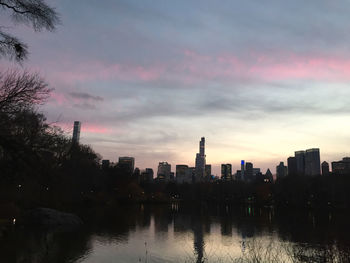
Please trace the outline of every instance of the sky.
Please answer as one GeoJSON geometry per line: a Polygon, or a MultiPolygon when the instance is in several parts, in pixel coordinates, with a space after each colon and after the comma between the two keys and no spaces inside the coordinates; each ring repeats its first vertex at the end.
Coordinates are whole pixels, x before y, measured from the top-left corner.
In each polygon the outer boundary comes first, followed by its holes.
{"type": "Polygon", "coordinates": [[[8,17],[2,15],[0,22],[29,45],[30,58],[21,65],[1,59],[0,68],[17,67],[40,73],[54,90],[49,100],[40,110],[45,113],[49,121],[57,123],[70,134],[75,120],[82,122],[81,143],[88,144],[105,159],[116,162],[119,156],[135,156],[136,166],[142,169],[149,167],[156,169],[159,161],[169,161],[174,171],[176,164],[194,165],[195,155],[199,150],[199,139],[205,136],[207,163],[213,165],[213,174],[220,175],[219,167],[220,163],[232,163],[234,170],[240,169],[240,160],[250,161],[265,172],[268,167],[274,174],[276,165],[294,155],[294,151],[312,148],[320,148],[321,160],[330,162],[349,155],[350,133],[350,2],[322,0],[268,1],[226,1],[104,0],[51,0],[46,2],[55,7],[60,14],[62,22],[54,32],[34,32],[30,27],[8,23],[8,17]]]}

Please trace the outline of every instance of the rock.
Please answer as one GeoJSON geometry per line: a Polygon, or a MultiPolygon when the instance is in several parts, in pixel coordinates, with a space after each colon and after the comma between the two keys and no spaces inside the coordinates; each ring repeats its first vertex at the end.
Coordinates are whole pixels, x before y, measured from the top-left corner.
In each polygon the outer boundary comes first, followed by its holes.
{"type": "Polygon", "coordinates": [[[42,226],[47,227],[65,226],[72,227],[79,226],[83,224],[82,220],[77,216],[73,214],[61,212],[53,209],[45,208],[38,208],[27,211],[18,221],[18,224],[21,225],[42,226]]]}

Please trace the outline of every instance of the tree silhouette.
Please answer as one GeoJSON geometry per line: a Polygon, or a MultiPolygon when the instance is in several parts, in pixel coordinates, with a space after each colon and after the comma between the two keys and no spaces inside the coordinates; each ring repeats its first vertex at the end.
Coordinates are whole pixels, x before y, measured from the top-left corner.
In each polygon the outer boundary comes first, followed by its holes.
{"type": "MultiPolygon", "coordinates": [[[[43,29],[50,31],[54,30],[56,26],[60,21],[58,14],[55,9],[46,4],[43,0],[0,0],[0,9],[5,12],[9,14],[13,22],[26,24],[32,26],[35,31],[40,31],[43,29]]],[[[0,56],[4,56],[17,61],[21,61],[27,58],[28,54],[28,46],[16,37],[6,32],[0,27],[0,56]]]]}

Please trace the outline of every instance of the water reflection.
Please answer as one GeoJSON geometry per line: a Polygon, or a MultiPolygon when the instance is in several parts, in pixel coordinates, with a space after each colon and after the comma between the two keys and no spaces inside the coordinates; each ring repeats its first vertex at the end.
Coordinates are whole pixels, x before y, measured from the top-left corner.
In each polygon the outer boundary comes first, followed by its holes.
{"type": "Polygon", "coordinates": [[[78,230],[64,230],[46,231],[38,229],[31,229],[10,227],[0,233],[0,262],[36,262],[51,262],[55,263],[76,262],[84,263],[101,262],[217,262],[347,262],[350,257],[349,216],[343,213],[280,211],[250,207],[238,208],[224,206],[207,207],[191,207],[174,204],[153,206],[149,205],[126,206],[116,209],[83,211],[81,215],[86,223],[85,227],[78,230]]]}

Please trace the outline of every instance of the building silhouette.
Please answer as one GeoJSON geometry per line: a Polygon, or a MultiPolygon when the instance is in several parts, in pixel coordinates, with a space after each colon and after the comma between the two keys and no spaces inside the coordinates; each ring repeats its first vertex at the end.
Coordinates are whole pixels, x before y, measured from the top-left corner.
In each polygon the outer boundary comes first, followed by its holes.
{"type": "Polygon", "coordinates": [[[328,162],[324,161],[323,163],[322,161],[321,167],[322,171],[322,175],[329,175],[330,173],[329,169],[329,165],[328,162]]]}
{"type": "Polygon", "coordinates": [[[135,161],[134,157],[119,157],[118,162],[118,168],[119,168],[131,175],[133,174],[134,170],[135,161]]]}
{"type": "Polygon", "coordinates": [[[267,169],[266,173],[265,174],[265,178],[266,178],[271,182],[273,182],[273,176],[270,170],[271,169],[267,169]]]}
{"type": "Polygon", "coordinates": [[[284,162],[279,162],[281,163],[277,166],[276,167],[276,174],[277,178],[283,178],[287,176],[287,168],[284,164],[284,162]]]}
{"type": "Polygon", "coordinates": [[[243,160],[241,160],[241,170],[240,177],[241,175],[241,180],[246,180],[245,175],[245,161],[243,160]]]}
{"type": "Polygon", "coordinates": [[[230,164],[221,164],[221,179],[225,181],[229,181],[232,180],[232,165],[230,164]]]}
{"type": "Polygon", "coordinates": [[[176,182],[179,183],[192,182],[192,176],[189,178],[187,178],[188,173],[189,169],[188,165],[176,165],[176,182]]]}
{"type": "Polygon", "coordinates": [[[350,175],[350,157],[345,157],[341,160],[342,161],[332,162],[332,173],[336,175],[350,175]]]}
{"type": "Polygon", "coordinates": [[[298,174],[297,169],[297,164],[296,157],[290,157],[287,159],[288,175],[289,176],[294,176],[298,174]]]}
{"type": "Polygon", "coordinates": [[[212,169],[211,171],[211,166],[210,164],[206,164],[205,167],[205,177],[206,181],[210,181],[211,179],[211,175],[212,169]]]}
{"type": "Polygon", "coordinates": [[[153,182],[153,177],[154,173],[152,168],[146,168],[145,170],[141,172],[140,179],[141,183],[142,182],[150,183],[153,182]]]}
{"type": "Polygon", "coordinates": [[[195,180],[196,182],[203,181],[205,177],[205,167],[206,163],[205,148],[205,139],[206,138],[202,137],[200,142],[199,143],[199,153],[196,154],[195,167],[195,180]]]}
{"type": "Polygon", "coordinates": [[[253,164],[250,162],[246,162],[245,167],[245,173],[246,181],[250,182],[253,181],[253,164]]]}
{"type": "Polygon", "coordinates": [[[301,150],[303,151],[296,151],[295,154],[296,167],[297,171],[297,175],[304,175],[305,173],[305,151],[301,150]]]}
{"type": "Polygon", "coordinates": [[[81,122],[79,121],[74,121],[73,132],[72,141],[73,143],[77,143],[78,144],[80,140],[80,134],[81,126],[81,122]]]}
{"type": "Polygon", "coordinates": [[[320,175],[321,173],[320,153],[319,149],[317,148],[314,148],[306,150],[305,155],[305,175],[310,176],[320,175]]]}
{"type": "Polygon", "coordinates": [[[157,178],[158,180],[167,182],[170,181],[171,175],[171,165],[166,162],[159,162],[157,174],[157,178]]]}

